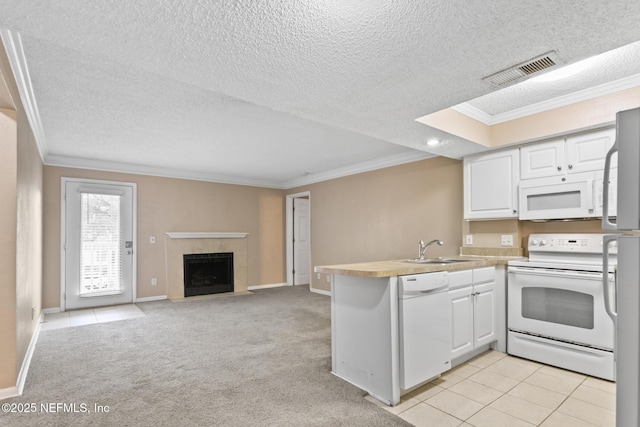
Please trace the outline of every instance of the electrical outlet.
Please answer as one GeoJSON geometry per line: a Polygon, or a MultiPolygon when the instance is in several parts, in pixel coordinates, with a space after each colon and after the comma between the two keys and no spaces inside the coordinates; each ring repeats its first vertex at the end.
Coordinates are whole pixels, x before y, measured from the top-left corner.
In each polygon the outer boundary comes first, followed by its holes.
{"type": "Polygon", "coordinates": [[[326,282],[329,283],[331,282],[331,277],[330,275],[326,275],[326,282]]]}
{"type": "Polygon", "coordinates": [[[149,242],[150,244],[154,244],[156,243],[156,239],[155,236],[150,236],[149,238],[149,242]]]}
{"type": "Polygon", "coordinates": [[[511,235],[501,235],[501,245],[504,246],[513,246],[513,236],[511,235]]]}
{"type": "Polygon", "coordinates": [[[466,237],[466,244],[468,245],[472,245],[473,243],[473,236],[471,234],[467,234],[466,237]]]}
{"type": "Polygon", "coordinates": [[[317,273],[317,279],[320,280],[321,278],[321,273],[317,273]]]}
{"type": "Polygon", "coordinates": [[[152,286],[156,286],[157,284],[157,278],[152,278],[151,280],[151,284],[152,286]]]}

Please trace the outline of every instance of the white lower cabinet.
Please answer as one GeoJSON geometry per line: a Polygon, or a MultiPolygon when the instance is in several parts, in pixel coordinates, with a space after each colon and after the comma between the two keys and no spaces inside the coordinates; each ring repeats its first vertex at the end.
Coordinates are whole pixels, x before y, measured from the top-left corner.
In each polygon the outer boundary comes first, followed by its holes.
{"type": "Polygon", "coordinates": [[[449,272],[449,298],[451,309],[451,323],[452,339],[451,358],[454,359],[486,344],[490,344],[498,338],[496,330],[497,324],[496,317],[497,313],[496,298],[495,267],[487,267],[478,269],[449,272]]]}

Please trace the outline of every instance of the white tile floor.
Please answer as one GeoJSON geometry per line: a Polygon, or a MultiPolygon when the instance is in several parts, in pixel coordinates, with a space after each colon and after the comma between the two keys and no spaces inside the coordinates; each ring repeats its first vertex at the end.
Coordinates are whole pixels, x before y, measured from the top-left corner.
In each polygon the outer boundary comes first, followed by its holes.
{"type": "Polygon", "coordinates": [[[536,426],[551,427],[592,426],[615,427],[615,383],[507,355],[496,351],[489,351],[449,371],[437,379],[402,397],[401,403],[394,407],[388,407],[368,395],[366,398],[416,426],[452,426],[499,427],[536,426]]]}
{"type": "Polygon", "coordinates": [[[145,314],[134,304],[125,304],[127,305],[110,306],[91,309],[74,310],[65,312],[46,314],[41,329],[42,331],[84,325],[88,324],[103,323],[134,318],[145,317],[145,314]]]}

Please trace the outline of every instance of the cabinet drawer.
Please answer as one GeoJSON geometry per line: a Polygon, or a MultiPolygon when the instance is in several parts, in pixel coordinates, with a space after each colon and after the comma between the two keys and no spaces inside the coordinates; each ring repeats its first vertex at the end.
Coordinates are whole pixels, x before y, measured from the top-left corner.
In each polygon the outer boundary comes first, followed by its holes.
{"type": "Polygon", "coordinates": [[[484,267],[486,268],[473,269],[473,283],[477,285],[482,283],[493,282],[495,281],[495,267],[484,267]]]}
{"type": "Polygon", "coordinates": [[[469,269],[469,270],[456,271],[448,273],[449,289],[454,289],[466,286],[470,286],[473,282],[473,270],[469,269]]]}

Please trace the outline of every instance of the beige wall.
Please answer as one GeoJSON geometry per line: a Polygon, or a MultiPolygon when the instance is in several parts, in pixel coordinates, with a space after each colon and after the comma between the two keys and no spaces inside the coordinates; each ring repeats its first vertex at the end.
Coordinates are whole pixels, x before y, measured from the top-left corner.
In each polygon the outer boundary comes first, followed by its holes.
{"type": "Polygon", "coordinates": [[[617,111],[640,107],[640,87],[635,87],[583,101],[513,120],[491,126],[491,145],[496,147],[519,142],[541,139],[554,135],[565,134],[606,124],[615,122],[617,111]]]}
{"type": "Polygon", "coordinates": [[[491,126],[485,124],[457,111],[452,108],[448,108],[419,118],[416,121],[468,140],[487,147],[491,147],[492,143],[491,126]]]}
{"type": "Polygon", "coordinates": [[[42,205],[43,167],[33,134],[22,109],[18,112],[17,135],[18,140],[17,159],[17,233],[16,256],[16,354],[17,366],[20,367],[26,355],[33,334],[38,323],[41,310],[42,282],[42,243],[43,239],[42,230],[42,205]]]}
{"type": "Polygon", "coordinates": [[[38,323],[41,311],[42,266],[42,164],[33,133],[25,114],[5,51],[0,48],[0,75],[15,104],[15,110],[0,110],[0,193],[2,197],[0,208],[0,390],[15,387],[32,338],[38,323]]]}
{"type": "Polygon", "coordinates": [[[165,265],[165,232],[209,231],[228,232],[248,232],[248,286],[284,282],[284,194],[283,190],[158,177],[46,166],[44,172],[45,249],[43,307],[60,307],[60,243],[61,177],[67,177],[132,182],[137,184],[137,298],[167,295],[167,287],[165,265]],[[149,244],[149,236],[156,236],[156,244],[149,244]],[[151,287],[151,280],[154,276],[159,283],[151,287]]]}
{"type": "MultiPolygon", "coordinates": [[[[460,161],[443,158],[434,158],[323,182],[289,190],[288,195],[310,190],[311,220],[311,257],[313,266],[391,259],[415,258],[419,239],[442,239],[446,245],[442,247],[433,246],[428,249],[428,255],[454,255],[459,253],[462,217],[462,165],[460,161]]],[[[323,290],[331,289],[324,275],[319,279],[312,273],[312,287],[323,290]]]]}
{"type": "Polygon", "coordinates": [[[17,206],[15,202],[17,191],[17,128],[15,120],[0,112],[0,193],[2,197],[2,203],[0,203],[0,344],[0,389],[15,387],[18,372],[17,368],[16,347],[16,280],[17,206]]]}
{"type": "Polygon", "coordinates": [[[514,247],[518,247],[523,249],[523,254],[528,257],[527,248],[529,235],[535,233],[602,233],[601,219],[594,218],[589,220],[557,221],[544,222],[522,221],[515,219],[478,221],[463,221],[462,231],[463,235],[463,242],[465,235],[470,234],[473,236],[473,244],[469,245],[465,242],[462,246],[467,247],[501,248],[501,235],[506,234],[513,235],[514,247]]]}

